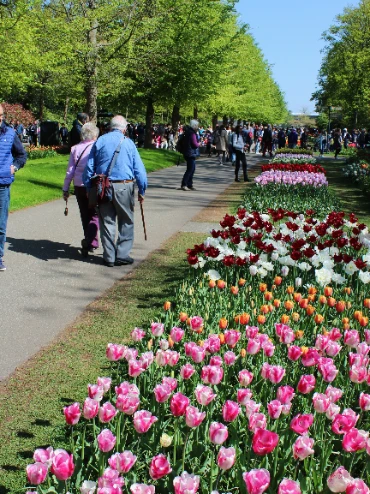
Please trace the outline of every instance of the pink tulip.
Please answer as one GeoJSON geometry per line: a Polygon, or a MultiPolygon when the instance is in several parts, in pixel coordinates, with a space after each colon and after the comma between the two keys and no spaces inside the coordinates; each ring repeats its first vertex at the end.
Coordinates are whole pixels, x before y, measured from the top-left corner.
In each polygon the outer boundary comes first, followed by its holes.
{"type": "Polygon", "coordinates": [[[221,381],[223,377],[223,370],[221,367],[208,365],[203,367],[201,373],[201,377],[202,381],[206,384],[218,385],[221,381]]]}
{"type": "Polygon", "coordinates": [[[293,418],[290,424],[290,428],[295,432],[298,434],[303,435],[307,434],[309,429],[313,423],[314,419],[313,415],[311,414],[299,414],[293,418]]]}
{"type": "Polygon", "coordinates": [[[252,338],[251,337],[248,341],[246,350],[249,355],[255,355],[259,352],[261,348],[261,344],[259,340],[252,338]]]}
{"type": "Polygon", "coordinates": [[[302,354],[302,351],[300,347],[298,346],[293,346],[295,345],[288,347],[288,351],[287,355],[289,360],[294,361],[298,361],[302,354]]]}
{"type": "Polygon", "coordinates": [[[132,360],[137,360],[138,350],[134,348],[127,348],[125,352],[124,358],[125,358],[127,362],[130,362],[132,360]]]}
{"type": "Polygon", "coordinates": [[[281,331],[280,338],[281,343],[285,344],[287,345],[292,343],[295,339],[295,335],[293,331],[290,327],[286,327],[281,331]]]}
{"type": "Polygon", "coordinates": [[[326,412],[326,415],[328,419],[333,421],[335,418],[340,412],[340,407],[334,403],[331,403],[326,412]]]}
{"type": "Polygon", "coordinates": [[[48,473],[48,468],[46,464],[40,462],[36,462],[36,463],[28,465],[26,468],[27,477],[29,481],[32,485],[38,485],[44,482],[48,473]]]}
{"type": "Polygon", "coordinates": [[[271,453],[276,447],[279,441],[279,435],[266,429],[257,429],[252,439],[252,448],[255,454],[260,455],[265,455],[271,453]]]}
{"type": "Polygon", "coordinates": [[[280,416],[282,412],[282,406],[283,406],[279,400],[274,400],[267,404],[268,412],[269,416],[273,419],[278,419],[280,416]]]}
{"type": "Polygon", "coordinates": [[[248,326],[247,324],[246,329],[246,337],[247,339],[254,338],[256,337],[259,331],[259,328],[255,326],[248,326]]]}
{"type": "Polygon", "coordinates": [[[75,425],[79,422],[80,416],[81,418],[80,404],[76,402],[76,403],[73,404],[67,407],[64,407],[63,412],[65,416],[66,422],[69,425],[75,425]]]}
{"type": "Polygon", "coordinates": [[[368,437],[369,439],[369,433],[362,430],[358,430],[357,428],[353,427],[350,431],[345,434],[343,438],[342,445],[344,450],[351,453],[359,451],[366,448],[368,437]]]}
{"type": "Polygon", "coordinates": [[[328,397],[324,394],[318,393],[314,393],[312,401],[313,401],[313,405],[316,412],[319,413],[326,413],[331,403],[330,398],[328,397]]]}
{"type": "Polygon", "coordinates": [[[258,404],[253,400],[247,400],[243,403],[246,409],[246,415],[248,419],[254,413],[259,412],[261,405],[262,404],[258,404]]]}
{"type": "Polygon", "coordinates": [[[356,348],[360,342],[360,338],[359,334],[357,330],[346,330],[344,333],[344,343],[348,346],[352,348],[356,348]]]}
{"type": "Polygon", "coordinates": [[[359,353],[354,353],[350,352],[348,356],[349,358],[349,364],[351,367],[354,366],[366,366],[367,363],[367,361],[365,365],[365,357],[359,353]]]}
{"type": "Polygon", "coordinates": [[[186,410],[185,415],[185,420],[188,427],[195,428],[199,426],[202,422],[206,416],[206,412],[200,412],[199,409],[193,406],[189,405],[186,410]]]}
{"type": "Polygon", "coordinates": [[[194,367],[189,363],[181,367],[180,372],[181,377],[186,380],[191,378],[195,371],[194,367]]]}
{"type": "Polygon", "coordinates": [[[149,474],[150,476],[153,480],[157,480],[169,474],[172,470],[172,469],[168,460],[165,455],[161,454],[158,455],[152,458],[149,470],[149,474]]]}
{"type": "Polygon", "coordinates": [[[303,435],[303,436],[298,437],[294,444],[293,445],[293,454],[294,458],[299,460],[303,460],[309,456],[309,455],[314,454],[313,445],[314,447],[314,440],[311,438],[307,436],[303,435]]]}
{"type": "Polygon", "coordinates": [[[359,479],[353,479],[347,487],[345,492],[347,493],[345,494],[369,494],[370,490],[363,480],[359,479]]]}
{"type": "Polygon", "coordinates": [[[236,356],[234,352],[230,351],[229,351],[224,354],[224,361],[226,365],[230,366],[234,364],[236,360],[236,356]]]}
{"type": "Polygon", "coordinates": [[[100,407],[99,412],[99,418],[100,422],[104,423],[108,423],[109,422],[116,416],[117,412],[115,408],[110,402],[106,402],[100,407]]]}
{"type": "Polygon", "coordinates": [[[260,373],[262,378],[264,379],[268,379],[271,365],[267,362],[266,362],[262,365],[260,373]]]}
{"type": "Polygon", "coordinates": [[[184,344],[185,354],[188,358],[189,356],[190,358],[193,348],[197,347],[197,344],[194,342],[187,342],[184,344]]]}
{"type": "Polygon", "coordinates": [[[246,484],[246,487],[248,494],[263,494],[268,488],[270,484],[270,473],[265,469],[254,469],[250,471],[243,473],[243,478],[246,484]]]}
{"type": "Polygon", "coordinates": [[[330,340],[326,348],[326,353],[329,357],[333,357],[337,356],[340,352],[342,347],[341,346],[341,345],[336,342],[334,342],[330,340]]]}
{"type": "Polygon", "coordinates": [[[252,382],[254,376],[253,375],[250,371],[246,370],[241,370],[238,375],[239,379],[239,382],[241,386],[246,387],[252,382]]]}
{"type": "Polygon", "coordinates": [[[168,364],[170,367],[174,367],[178,362],[180,357],[180,355],[178,352],[170,350],[167,350],[167,353],[169,357],[168,360],[168,364]]]}
{"type": "Polygon", "coordinates": [[[343,493],[346,489],[349,484],[353,479],[347,470],[341,465],[334,473],[330,475],[327,481],[328,486],[330,491],[336,493],[343,493]]]}
{"type": "Polygon", "coordinates": [[[98,376],[97,381],[98,386],[102,386],[105,394],[106,393],[107,393],[111,387],[112,379],[108,377],[99,377],[98,376]]]}
{"type": "Polygon", "coordinates": [[[298,482],[288,479],[284,478],[280,484],[278,489],[278,493],[276,494],[301,494],[301,490],[298,482]]]}
{"type": "Polygon", "coordinates": [[[33,458],[36,463],[39,462],[44,463],[50,468],[54,451],[52,447],[49,447],[46,449],[39,448],[34,451],[33,458]]]}
{"type": "Polygon", "coordinates": [[[169,398],[170,397],[172,392],[170,387],[166,384],[158,384],[154,389],[155,398],[157,402],[162,403],[166,402],[169,398]]]}
{"type": "Polygon", "coordinates": [[[213,392],[212,388],[199,384],[198,384],[195,390],[195,395],[197,400],[199,404],[203,406],[207,406],[213,401],[216,396],[213,392]]]}
{"type": "Polygon", "coordinates": [[[114,447],[116,442],[116,438],[109,429],[103,429],[97,437],[98,445],[99,449],[103,452],[105,453],[111,451],[114,447]]]}
{"type": "Polygon", "coordinates": [[[106,351],[106,356],[108,360],[112,361],[116,361],[121,360],[124,356],[127,347],[123,345],[109,343],[107,346],[106,351]]]}
{"type": "Polygon", "coordinates": [[[320,351],[323,352],[325,351],[327,347],[330,340],[328,335],[319,334],[316,339],[315,344],[315,348],[320,351]]]}
{"type": "Polygon", "coordinates": [[[154,416],[151,412],[143,410],[142,410],[135,412],[133,416],[133,424],[136,431],[141,434],[146,433],[150,428],[158,419],[158,418],[154,416]]]}
{"type": "Polygon", "coordinates": [[[300,379],[297,386],[297,390],[301,393],[304,394],[308,394],[314,390],[316,385],[316,380],[314,376],[312,375],[302,375],[300,379]]]}
{"type": "Polygon", "coordinates": [[[292,403],[287,403],[289,404],[282,405],[282,414],[285,415],[289,415],[292,407],[292,403]]]}
{"type": "Polygon", "coordinates": [[[206,354],[206,351],[204,347],[202,347],[195,345],[191,350],[191,357],[194,362],[194,363],[198,363],[202,362],[205,358],[206,354]]]}
{"type": "Polygon", "coordinates": [[[226,344],[231,348],[234,348],[238,342],[241,336],[240,332],[235,330],[227,330],[224,332],[225,340],[226,344]]]}
{"type": "Polygon", "coordinates": [[[274,384],[280,383],[281,381],[284,377],[286,372],[284,368],[280,366],[275,365],[271,365],[269,370],[268,377],[269,380],[274,384]]]}
{"type": "Polygon", "coordinates": [[[58,480],[65,481],[73,475],[74,469],[73,455],[68,454],[64,449],[58,449],[54,451],[51,468],[51,472],[58,480]]]}
{"type": "Polygon", "coordinates": [[[189,318],[190,327],[194,332],[198,333],[202,330],[204,322],[203,323],[203,318],[199,316],[194,316],[189,318]]]}
{"type": "Polygon", "coordinates": [[[157,322],[153,322],[151,325],[151,331],[153,335],[153,336],[158,337],[162,336],[162,335],[164,332],[164,325],[161,323],[157,322]]]}
{"type": "Polygon", "coordinates": [[[223,424],[215,422],[212,422],[210,426],[209,432],[209,436],[212,443],[219,445],[223,444],[226,440],[228,437],[228,431],[227,427],[223,424]]]}
{"type": "Polygon", "coordinates": [[[93,399],[96,401],[101,401],[103,397],[104,393],[104,387],[96,384],[88,384],[88,392],[89,398],[93,399]]]}
{"type": "Polygon", "coordinates": [[[178,417],[184,415],[186,411],[186,409],[190,404],[190,399],[184,395],[180,393],[177,393],[173,395],[173,396],[170,403],[170,408],[173,415],[178,417]]]}
{"type": "Polygon", "coordinates": [[[145,331],[141,329],[136,327],[131,333],[131,337],[134,342],[138,342],[142,340],[145,336],[145,331]]]}
{"type": "Polygon", "coordinates": [[[335,434],[339,435],[348,433],[356,425],[358,418],[357,416],[341,414],[337,414],[339,415],[336,415],[332,423],[332,430],[335,434]]]}
{"type": "Polygon", "coordinates": [[[336,403],[342,396],[343,395],[343,391],[341,389],[333,387],[330,385],[329,385],[324,393],[328,396],[332,403],[336,403]]]}
{"type": "Polygon", "coordinates": [[[218,355],[214,355],[210,358],[209,365],[212,366],[216,366],[221,367],[223,364],[223,358],[218,355]]]}
{"type": "Polygon", "coordinates": [[[369,329],[365,329],[364,332],[365,341],[369,346],[370,344],[370,331],[369,329]]]}
{"type": "Polygon", "coordinates": [[[329,333],[329,338],[333,341],[337,341],[341,339],[342,335],[339,329],[337,328],[332,328],[332,329],[329,333]]]}
{"type": "Polygon", "coordinates": [[[121,494],[122,490],[121,488],[125,485],[125,481],[120,475],[118,471],[111,468],[106,468],[103,473],[103,474],[98,480],[98,488],[97,493],[108,494],[121,494]]]}
{"type": "Polygon", "coordinates": [[[169,364],[170,356],[169,352],[161,349],[160,349],[156,352],[155,359],[155,360],[158,366],[163,367],[169,364]]]}
{"type": "Polygon", "coordinates": [[[370,411],[370,395],[362,392],[360,395],[359,399],[359,403],[361,410],[366,411],[370,411]]]}
{"type": "Polygon", "coordinates": [[[130,393],[125,395],[120,393],[117,397],[116,404],[116,408],[123,413],[127,415],[131,415],[135,413],[138,408],[140,404],[140,400],[138,396],[135,394],[130,393]]]}
{"type": "Polygon", "coordinates": [[[182,329],[178,327],[173,327],[171,330],[170,335],[171,339],[175,342],[173,343],[179,343],[182,339],[185,333],[186,332],[182,329]]]}
{"type": "Polygon", "coordinates": [[[350,380],[354,383],[358,384],[362,383],[367,380],[368,374],[367,368],[363,366],[354,366],[350,368],[349,374],[350,380]]]}
{"type": "Polygon", "coordinates": [[[262,345],[262,348],[265,356],[270,357],[272,357],[273,356],[275,351],[275,347],[272,342],[268,341],[262,345]]]}
{"type": "Polygon", "coordinates": [[[153,486],[149,486],[145,484],[140,484],[134,483],[130,488],[131,493],[134,494],[155,494],[155,487],[153,486]]]}
{"type": "Polygon", "coordinates": [[[177,379],[172,377],[163,377],[162,380],[162,385],[165,385],[169,387],[172,393],[177,388],[178,384],[177,379]]]}
{"type": "Polygon", "coordinates": [[[222,446],[218,454],[217,459],[217,463],[219,468],[225,471],[225,470],[229,470],[234,465],[236,458],[236,452],[234,448],[233,447],[227,448],[226,448],[222,446]]]}
{"type": "Polygon", "coordinates": [[[198,492],[200,480],[200,477],[192,474],[188,474],[187,472],[182,472],[181,476],[175,477],[173,481],[174,489],[175,494],[194,494],[198,492]]]}
{"type": "Polygon", "coordinates": [[[90,420],[94,418],[98,413],[99,409],[99,402],[96,401],[90,398],[86,398],[83,406],[83,410],[82,412],[85,419],[90,420]]]}
{"type": "Polygon", "coordinates": [[[231,422],[235,420],[239,414],[240,413],[240,409],[239,404],[235,402],[230,400],[227,400],[224,404],[222,408],[222,412],[223,418],[226,422],[231,422]]]}
{"type": "Polygon", "coordinates": [[[249,423],[248,427],[250,431],[255,432],[257,428],[266,429],[267,425],[267,421],[266,416],[262,413],[254,413],[250,415],[249,419],[249,423]]]}
{"type": "Polygon", "coordinates": [[[219,338],[218,335],[210,335],[206,341],[204,343],[204,347],[207,352],[213,354],[213,353],[217,353],[220,351],[221,343],[219,338]]]}
{"type": "Polygon", "coordinates": [[[251,398],[252,398],[253,394],[251,390],[247,388],[242,388],[237,390],[237,402],[242,405],[245,405],[245,402],[251,398]]]}
{"type": "Polygon", "coordinates": [[[131,394],[139,396],[140,395],[140,391],[139,390],[135,384],[132,384],[126,381],[124,381],[117,387],[115,387],[115,392],[117,396],[121,394],[124,395],[131,394]]]}
{"type": "Polygon", "coordinates": [[[154,356],[153,352],[149,351],[150,352],[146,352],[142,353],[138,362],[142,369],[146,370],[154,361],[154,356]]]}
{"type": "Polygon", "coordinates": [[[132,359],[132,360],[129,361],[128,373],[130,377],[138,377],[141,373],[145,371],[145,369],[141,361],[132,359]]]}
{"type": "Polygon", "coordinates": [[[308,367],[316,366],[319,360],[320,356],[318,352],[315,348],[309,348],[307,352],[306,353],[302,355],[301,361],[303,366],[308,367]]]}
{"type": "Polygon", "coordinates": [[[122,453],[117,453],[111,456],[108,461],[109,464],[112,469],[125,474],[129,472],[137,461],[137,456],[133,455],[132,451],[125,451],[122,453]]]}
{"type": "Polygon", "coordinates": [[[289,404],[293,399],[295,395],[294,390],[291,386],[287,385],[285,386],[280,386],[277,391],[277,400],[278,400],[284,405],[289,404]]]}

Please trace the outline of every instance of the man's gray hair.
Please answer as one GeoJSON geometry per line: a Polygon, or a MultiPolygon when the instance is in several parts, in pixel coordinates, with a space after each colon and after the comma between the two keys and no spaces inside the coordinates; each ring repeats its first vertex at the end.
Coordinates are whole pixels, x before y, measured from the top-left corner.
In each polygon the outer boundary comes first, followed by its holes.
{"type": "Polygon", "coordinates": [[[81,140],[84,141],[91,140],[95,140],[98,138],[99,134],[99,128],[92,122],[88,122],[83,125],[81,129],[81,140]]]}
{"type": "Polygon", "coordinates": [[[127,126],[127,121],[124,117],[120,115],[117,115],[113,117],[110,122],[110,130],[115,130],[115,129],[123,131],[126,130],[127,126]]]}
{"type": "Polygon", "coordinates": [[[189,126],[195,130],[197,130],[199,127],[199,122],[197,120],[193,119],[194,120],[191,120],[189,125],[191,125],[189,126]]]}

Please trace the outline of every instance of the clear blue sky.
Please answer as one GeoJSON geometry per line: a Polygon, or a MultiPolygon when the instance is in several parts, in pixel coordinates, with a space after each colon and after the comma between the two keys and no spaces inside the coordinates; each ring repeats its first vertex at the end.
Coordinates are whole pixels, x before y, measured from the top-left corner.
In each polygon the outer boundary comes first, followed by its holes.
{"type": "Polygon", "coordinates": [[[311,95],[315,90],[318,72],[321,64],[322,55],[320,51],[325,45],[320,35],[334,23],[336,15],[341,14],[346,6],[358,6],[360,0],[238,0],[237,9],[241,15],[241,20],[250,25],[250,31],[272,68],[274,78],[284,93],[290,111],[297,113],[301,111],[302,107],[308,107],[310,111],[314,111],[314,102],[310,101],[311,95]]]}

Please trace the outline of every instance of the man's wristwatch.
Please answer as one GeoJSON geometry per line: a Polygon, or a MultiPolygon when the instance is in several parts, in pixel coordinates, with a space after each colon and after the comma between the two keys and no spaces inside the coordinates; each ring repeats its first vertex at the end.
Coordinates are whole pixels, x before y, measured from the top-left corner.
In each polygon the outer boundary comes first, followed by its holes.
{"type": "Polygon", "coordinates": [[[14,173],[18,171],[18,168],[14,165],[13,164],[14,173]]]}

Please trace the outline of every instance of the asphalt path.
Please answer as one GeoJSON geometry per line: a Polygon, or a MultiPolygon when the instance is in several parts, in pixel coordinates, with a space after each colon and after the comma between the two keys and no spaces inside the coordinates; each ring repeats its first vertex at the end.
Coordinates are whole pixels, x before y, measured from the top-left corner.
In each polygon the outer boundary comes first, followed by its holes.
{"type": "Polygon", "coordinates": [[[149,185],[144,204],[148,241],[144,240],[139,203],[135,210],[135,242],[131,256],[136,260],[133,266],[107,268],[102,263],[102,253],[100,249],[86,260],[81,257],[80,250],[82,231],[77,204],[74,197],[70,197],[68,217],[64,216],[64,201],[58,200],[13,213],[9,217],[6,248],[4,258],[8,270],[0,273],[1,312],[0,323],[1,346],[0,371],[0,380],[5,379],[21,364],[50,342],[82,313],[88,304],[131,271],[154,250],[175,233],[182,230],[191,219],[195,215],[234,181],[234,171],[231,165],[219,165],[215,158],[198,160],[194,183],[197,190],[185,192],[178,189],[185,169],[184,165],[154,172],[149,175],[149,185]]]}

